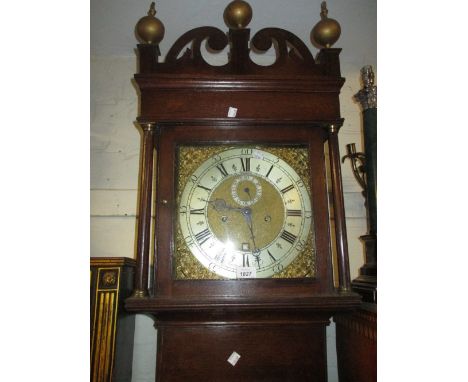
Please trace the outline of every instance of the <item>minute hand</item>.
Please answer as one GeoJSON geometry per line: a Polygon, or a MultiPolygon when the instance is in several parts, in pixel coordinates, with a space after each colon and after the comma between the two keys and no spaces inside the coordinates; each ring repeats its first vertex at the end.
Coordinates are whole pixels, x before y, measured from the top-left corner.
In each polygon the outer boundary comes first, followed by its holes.
{"type": "Polygon", "coordinates": [[[256,253],[258,251],[257,246],[255,242],[255,237],[253,231],[252,214],[252,210],[249,208],[243,208],[242,211],[242,215],[243,215],[245,219],[251,234],[251,238],[254,246],[254,251],[252,252],[256,253]]]}

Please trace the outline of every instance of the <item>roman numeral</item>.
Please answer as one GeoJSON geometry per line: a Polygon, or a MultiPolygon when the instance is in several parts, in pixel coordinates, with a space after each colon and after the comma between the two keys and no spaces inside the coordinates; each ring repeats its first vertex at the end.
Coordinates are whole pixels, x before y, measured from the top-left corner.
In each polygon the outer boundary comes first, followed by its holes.
{"type": "Polygon", "coordinates": [[[210,192],[213,190],[202,185],[197,185],[197,187],[201,188],[209,192],[210,192]]]}
{"type": "Polygon", "coordinates": [[[243,171],[245,172],[250,171],[250,159],[252,158],[247,157],[249,158],[240,158],[242,166],[243,171]]]}
{"type": "Polygon", "coordinates": [[[287,216],[300,216],[298,217],[302,216],[302,211],[300,210],[289,210],[288,208],[287,212],[287,216]]]}
{"type": "Polygon", "coordinates": [[[200,245],[204,244],[211,236],[212,235],[208,228],[204,230],[195,235],[195,238],[200,245]]]}
{"type": "Polygon", "coordinates": [[[298,237],[288,231],[284,230],[280,236],[282,239],[290,243],[291,244],[295,243],[294,242],[297,238],[298,237]]]}
{"type": "Polygon", "coordinates": [[[220,163],[220,164],[216,166],[217,168],[221,173],[223,177],[226,177],[228,174],[223,164],[224,163],[220,163]]]}
{"type": "Polygon", "coordinates": [[[281,190],[282,193],[284,194],[293,189],[295,187],[292,184],[288,186],[281,190]]]}
{"type": "Polygon", "coordinates": [[[271,253],[267,248],[267,252],[273,263],[277,261],[275,257],[271,254],[271,253]]]}
{"type": "Polygon", "coordinates": [[[243,267],[250,267],[249,261],[249,257],[248,254],[243,254],[243,267]]]}
{"type": "Polygon", "coordinates": [[[271,172],[274,167],[272,164],[266,175],[266,178],[268,178],[268,176],[269,176],[271,172]]]}
{"type": "Polygon", "coordinates": [[[199,215],[204,215],[204,208],[199,208],[201,209],[192,209],[190,210],[190,214],[199,215]]]}

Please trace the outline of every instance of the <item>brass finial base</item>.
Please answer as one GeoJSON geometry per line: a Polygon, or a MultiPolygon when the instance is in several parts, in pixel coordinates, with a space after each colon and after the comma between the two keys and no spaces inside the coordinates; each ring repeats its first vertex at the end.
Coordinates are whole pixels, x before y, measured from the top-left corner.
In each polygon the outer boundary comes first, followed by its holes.
{"type": "Polygon", "coordinates": [[[227,6],[224,12],[224,19],[228,27],[232,29],[242,29],[246,27],[250,22],[252,18],[252,9],[250,5],[246,1],[240,0],[234,0],[227,6]]]}
{"type": "Polygon", "coordinates": [[[339,38],[341,34],[341,28],[339,23],[335,20],[328,17],[328,10],[325,1],[321,3],[321,20],[316,24],[312,30],[311,35],[312,42],[321,47],[330,48],[339,38]]]}
{"type": "Polygon", "coordinates": [[[163,24],[159,19],[155,17],[156,11],[154,2],[152,2],[149,10],[148,15],[141,18],[136,25],[136,34],[139,40],[144,43],[151,44],[159,44],[163,38],[165,33],[165,28],[163,24]]]}

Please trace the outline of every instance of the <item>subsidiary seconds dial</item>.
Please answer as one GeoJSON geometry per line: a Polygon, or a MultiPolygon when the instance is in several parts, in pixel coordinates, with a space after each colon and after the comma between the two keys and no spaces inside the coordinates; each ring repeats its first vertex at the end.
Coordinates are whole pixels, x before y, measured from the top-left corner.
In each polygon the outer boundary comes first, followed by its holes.
{"type": "Polygon", "coordinates": [[[283,160],[267,151],[253,148],[240,147],[225,150],[213,156],[201,164],[193,173],[183,189],[179,207],[179,226],[184,239],[192,255],[204,266],[224,278],[236,278],[239,269],[255,269],[256,278],[266,278],[282,271],[304,250],[310,230],[312,217],[310,197],[302,180],[293,168],[283,160]]]}

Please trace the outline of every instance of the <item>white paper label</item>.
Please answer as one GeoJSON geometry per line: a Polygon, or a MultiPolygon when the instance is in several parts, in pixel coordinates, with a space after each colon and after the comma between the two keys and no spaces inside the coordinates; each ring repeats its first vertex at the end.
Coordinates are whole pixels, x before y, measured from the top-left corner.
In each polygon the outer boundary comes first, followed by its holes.
{"type": "Polygon", "coordinates": [[[229,107],[228,111],[228,115],[227,116],[231,118],[232,118],[236,117],[237,111],[238,109],[233,107],[229,107]]]}
{"type": "Polygon", "coordinates": [[[238,361],[239,360],[241,356],[236,352],[234,351],[230,356],[227,361],[228,362],[233,366],[235,366],[238,361]]]}
{"type": "Polygon", "coordinates": [[[256,268],[254,267],[238,267],[237,270],[237,277],[238,279],[247,278],[256,278],[256,268]]]}

